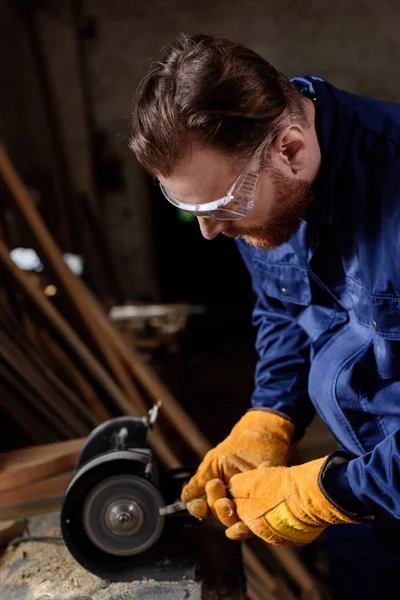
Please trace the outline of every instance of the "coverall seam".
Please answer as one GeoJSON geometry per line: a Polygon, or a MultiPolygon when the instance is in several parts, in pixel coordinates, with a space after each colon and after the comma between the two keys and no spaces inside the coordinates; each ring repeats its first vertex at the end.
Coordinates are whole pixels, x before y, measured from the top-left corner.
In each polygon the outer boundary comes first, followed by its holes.
{"type": "MultiPolygon", "coordinates": [[[[334,343],[336,339],[340,338],[344,334],[344,330],[341,329],[333,335],[320,349],[315,355],[312,362],[310,369],[309,382],[310,380],[311,370],[313,373],[313,370],[318,363],[329,350],[334,343]]],[[[320,413],[323,419],[327,424],[330,420],[326,418],[325,413],[322,407],[320,402],[316,402],[315,405],[316,410],[320,413]]],[[[311,389],[309,389],[309,395],[312,399],[311,389]]]]}
{"type": "Polygon", "coordinates": [[[375,293],[371,294],[364,285],[349,275],[346,275],[346,278],[350,280],[364,290],[364,291],[368,296],[369,298],[374,299],[374,298],[381,299],[386,299],[392,301],[396,303],[400,302],[400,295],[390,294],[377,294],[375,293]]]}
{"type": "MultiPolygon", "coordinates": [[[[352,438],[356,445],[363,454],[366,450],[358,438],[356,433],[346,416],[341,407],[338,398],[338,380],[344,368],[347,364],[354,363],[355,358],[364,351],[366,347],[370,345],[371,341],[369,340],[355,351],[349,355],[346,356],[338,366],[332,378],[331,387],[331,391],[332,397],[339,410],[341,415],[343,415],[344,423],[352,438]]],[[[344,331],[348,330],[348,326],[345,326],[344,331]]]]}

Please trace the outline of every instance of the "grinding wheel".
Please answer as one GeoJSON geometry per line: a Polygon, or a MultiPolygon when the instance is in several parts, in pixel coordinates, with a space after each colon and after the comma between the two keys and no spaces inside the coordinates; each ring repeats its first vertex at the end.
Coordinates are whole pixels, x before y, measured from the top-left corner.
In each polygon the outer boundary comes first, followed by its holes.
{"type": "Polygon", "coordinates": [[[115,475],[104,480],[94,487],[88,495],[83,508],[83,524],[90,541],[106,553],[118,556],[131,556],[143,552],[153,545],[160,535],[163,527],[163,520],[159,515],[159,509],[163,503],[162,497],[154,486],[142,478],[132,475],[115,475]]]}
{"type": "Polygon", "coordinates": [[[155,483],[157,478],[154,474],[154,462],[151,453],[147,449],[130,450],[108,451],[85,462],[74,475],[65,492],[61,516],[61,524],[64,541],[74,558],[84,567],[93,573],[111,581],[131,581],[134,577],[134,567],[156,552],[155,546],[163,531],[165,518],[159,514],[159,510],[165,503],[155,483]]]}

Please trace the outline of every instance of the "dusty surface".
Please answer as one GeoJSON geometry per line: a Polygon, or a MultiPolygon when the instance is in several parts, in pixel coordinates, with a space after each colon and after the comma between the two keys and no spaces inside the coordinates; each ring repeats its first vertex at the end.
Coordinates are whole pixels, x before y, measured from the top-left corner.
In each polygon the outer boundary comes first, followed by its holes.
{"type": "MultiPolygon", "coordinates": [[[[125,600],[138,599],[155,600],[159,598],[165,600],[200,600],[200,584],[193,581],[154,581],[144,579],[129,583],[110,583],[95,576],[83,569],[70,554],[62,542],[28,542],[15,548],[9,548],[0,555],[0,600],[125,600]]],[[[34,524],[31,530],[31,534],[45,533],[49,535],[61,535],[58,527],[44,530],[34,524]]]]}

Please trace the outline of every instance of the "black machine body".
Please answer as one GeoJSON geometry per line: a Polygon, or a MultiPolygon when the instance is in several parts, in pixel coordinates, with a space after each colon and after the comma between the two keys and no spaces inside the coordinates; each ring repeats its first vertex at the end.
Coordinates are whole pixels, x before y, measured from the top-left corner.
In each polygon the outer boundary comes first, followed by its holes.
{"type": "Polygon", "coordinates": [[[77,469],[65,492],[61,515],[62,534],[69,551],[80,564],[93,573],[111,581],[129,581],[135,578],[134,567],[142,562],[152,552],[163,531],[165,517],[159,515],[159,510],[165,504],[159,489],[159,471],[157,462],[146,442],[147,430],[156,421],[158,406],[149,413],[149,418],[131,417],[121,417],[107,421],[95,429],[89,436],[78,457],[77,469]]]}

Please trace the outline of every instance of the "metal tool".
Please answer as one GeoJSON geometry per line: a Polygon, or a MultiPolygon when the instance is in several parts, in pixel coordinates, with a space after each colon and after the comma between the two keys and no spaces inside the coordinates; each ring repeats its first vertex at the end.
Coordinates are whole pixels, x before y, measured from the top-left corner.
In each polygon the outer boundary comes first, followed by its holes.
{"type": "MultiPolygon", "coordinates": [[[[183,501],[176,501],[176,502],[166,506],[160,507],[159,512],[160,516],[165,516],[177,513],[182,511],[187,510],[187,503],[183,501]]],[[[207,500],[207,494],[201,496],[197,499],[202,499],[207,500]]]]}
{"type": "Polygon", "coordinates": [[[166,506],[160,507],[159,511],[159,515],[161,516],[165,516],[186,510],[186,502],[182,501],[178,501],[174,503],[166,506]]]}
{"type": "Polygon", "coordinates": [[[132,568],[139,559],[149,552],[160,537],[164,526],[164,516],[159,510],[165,504],[159,490],[159,480],[158,465],[146,442],[147,429],[155,424],[159,408],[158,404],[150,412],[148,418],[122,417],[110,420],[97,427],[89,436],[78,457],[77,469],[65,492],[61,516],[62,533],[66,544],[71,553],[79,563],[94,574],[113,581],[129,581],[132,577],[132,568]]]}

